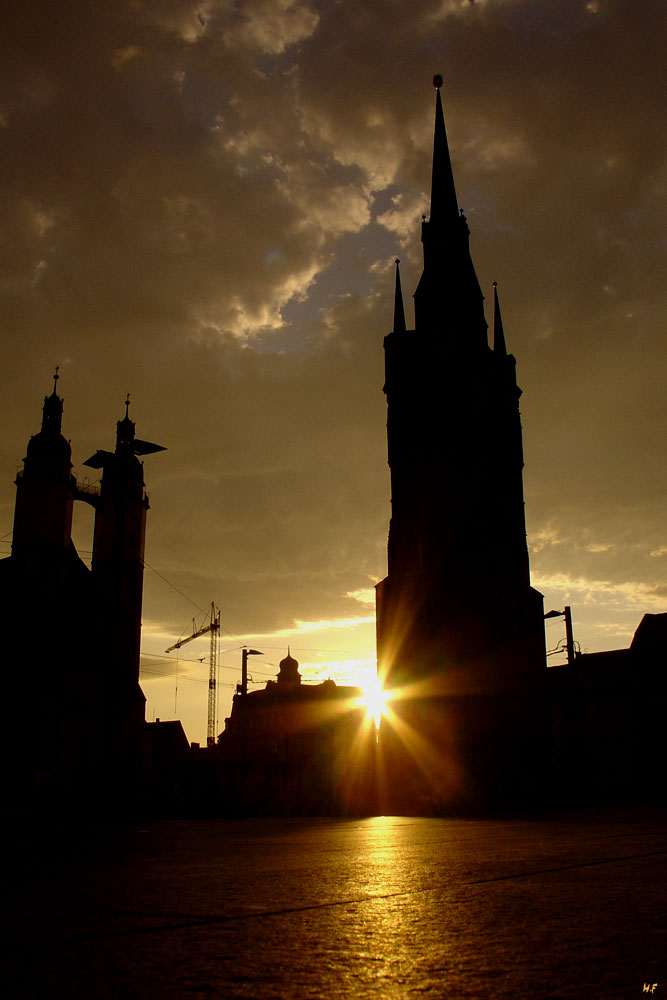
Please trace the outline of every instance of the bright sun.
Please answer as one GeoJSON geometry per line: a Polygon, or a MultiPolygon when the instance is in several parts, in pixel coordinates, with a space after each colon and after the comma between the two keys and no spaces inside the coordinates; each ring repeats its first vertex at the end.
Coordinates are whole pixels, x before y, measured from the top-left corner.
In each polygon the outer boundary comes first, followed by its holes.
{"type": "Polygon", "coordinates": [[[364,687],[361,702],[366,709],[368,719],[374,718],[376,729],[379,729],[381,718],[384,712],[388,699],[388,693],[383,690],[379,680],[375,679],[368,685],[364,687]]]}

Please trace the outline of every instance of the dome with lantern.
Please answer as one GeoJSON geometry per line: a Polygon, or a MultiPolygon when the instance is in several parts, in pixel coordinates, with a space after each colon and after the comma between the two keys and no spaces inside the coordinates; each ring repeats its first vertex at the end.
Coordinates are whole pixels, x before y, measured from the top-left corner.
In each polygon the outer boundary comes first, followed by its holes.
{"type": "Polygon", "coordinates": [[[277,682],[282,686],[292,686],[301,684],[301,677],[298,668],[298,661],[292,657],[288,646],[288,651],[287,656],[280,661],[277,682]]]}

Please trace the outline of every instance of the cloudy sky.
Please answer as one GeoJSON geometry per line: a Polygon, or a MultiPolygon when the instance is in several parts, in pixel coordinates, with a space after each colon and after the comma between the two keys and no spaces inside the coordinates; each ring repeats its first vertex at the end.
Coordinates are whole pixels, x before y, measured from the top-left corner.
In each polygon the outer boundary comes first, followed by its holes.
{"type": "MultiPolygon", "coordinates": [[[[144,461],[150,500],[144,606],[146,717],[182,717],[190,739],[206,739],[206,643],[185,645],[178,660],[159,658],[213,600],[223,611],[220,719],[227,715],[244,642],[265,653],[251,662],[255,683],[274,673],[289,641],[306,678],[361,679],[375,656],[371,588],[385,573],[389,508],[382,341],[392,324],[392,259],[399,254],[408,307],[420,273],[419,221],[428,208],[435,71],[444,75],[443,99],[459,200],[468,219],[476,271],[489,299],[497,279],[509,349],[518,357],[526,460],[525,489],[533,581],[550,609],[572,604],[577,641],[587,650],[626,646],[643,612],[667,610],[665,315],[664,4],[658,0],[182,0],[26,1],[5,18],[0,46],[1,238],[0,301],[4,427],[0,449],[0,534],[9,553],[16,473],[29,436],[39,430],[42,402],[57,364],[76,473],[96,448],[111,448],[127,391],[138,435],[169,449],[144,461]]],[[[76,540],[84,559],[91,546],[91,510],[77,511],[76,540]]],[[[562,638],[562,622],[554,620],[547,631],[550,649],[562,638]]]]}

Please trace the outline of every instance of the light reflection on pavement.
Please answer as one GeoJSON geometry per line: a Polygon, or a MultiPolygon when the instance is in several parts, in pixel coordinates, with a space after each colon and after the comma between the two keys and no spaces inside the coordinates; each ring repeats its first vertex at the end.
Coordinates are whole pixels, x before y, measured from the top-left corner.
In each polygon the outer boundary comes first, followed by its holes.
{"type": "Polygon", "coordinates": [[[666,812],[617,810],[538,820],[475,820],[384,817],[360,820],[168,821],[56,843],[40,835],[38,851],[28,835],[18,839],[11,868],[12,888],[3,916],[3,939],[11,945],[3,976],[9,997],[164,998],[372,998],[416,997],[487,998],[622,998],[642,995],[643,984],[659,983],[667,994],[666,812]]]}

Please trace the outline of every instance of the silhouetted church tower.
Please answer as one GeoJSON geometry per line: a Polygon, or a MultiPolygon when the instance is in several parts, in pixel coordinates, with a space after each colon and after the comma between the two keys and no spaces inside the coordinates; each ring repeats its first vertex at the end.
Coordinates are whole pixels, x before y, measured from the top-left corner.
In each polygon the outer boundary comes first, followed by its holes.
{"type": "MultiPolygon", "coordinates": [[[[138,691],[146,516],[149,506],[143,475],[143,465],[136,456],[163,451],[163,447],[135,438],[135,423],[129,419],[129,396],[127,397],[125,418],[117,422],[116,447],[114,453],[99,450],[83,464],[88,467],[102,470],[100,491],[94,502],[96,512],[93,543],[92,572],[97,595],[105,617],[114,624],[107,637],[107,654],[112,666],[110,674],[122,690],[129,690],[135,684],[138,691]]],[[[144,699],[141,695],[142,720],[144,699]]]]}
{"type": "Polygon", "coordinates": [[[432,748],[431,777],[419,793],[446,802],[448,797],[474,798],[507,779],[526,784],[521,772],[523,754],[530,754],[539,715],[545,656],[542,596],[530,586],[522,485],[523,452],[514,356],[507,353],[495,284],[493,344],[489,347],[481,291],[469,251],[469,228],[457,202],[440,95],[441,77],[435,77],[436,103],[430,218],[422,222],[424,269],[415,293],[415,330],[407,330],[397,261],[393,331],[385,338],[388,455],[392,506],[388,546],[388,576],[377,587],[378,666],[386,688],[401,688],[408,697],[394,704],[398,715],[432,748]],[[497,758],[490,767],[485,762],[486,755],[497,758]]]}
{"type": "Polygon", "coordinates": [[[118,422],[115,452],[98,451],[85,465],[103,471],[99,486],[79,485],[72,471],[71,446],[61,433],[63,401],[57,394],[57,369],[52,394],[45,398],[41,430],[30,438],[22,471],[18,475],[11,557],[0,561],[0,606],[4,615],[5,695],[10,709],[1,733],[5,760],[11,762],[5,773],[5,798],[29,808],[120,806],[129,804],[141,784],[147,744],[144,717],[145,699],[139,685],[140,636],[147,499],[140,456],[164,449],[136,438],[128,413],[118,422]],[[96,509],[91,570],[79,558],[71,536],[74,502],[83,501],[96,509]]]}

